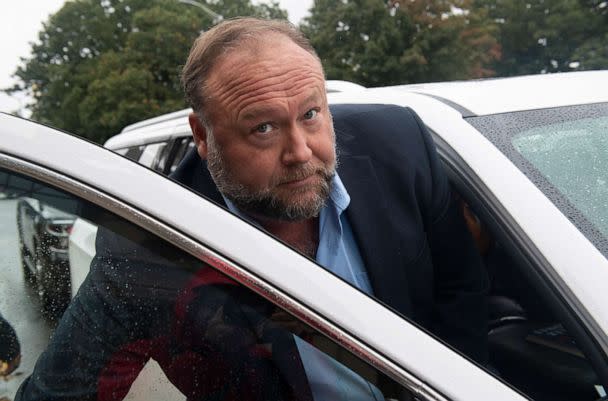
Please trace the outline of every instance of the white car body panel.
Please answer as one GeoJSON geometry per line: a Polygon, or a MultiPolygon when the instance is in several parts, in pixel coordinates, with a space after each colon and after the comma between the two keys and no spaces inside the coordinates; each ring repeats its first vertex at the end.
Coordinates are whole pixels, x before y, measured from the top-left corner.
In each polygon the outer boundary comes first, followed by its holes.
{"type": "MultiPolygon", "coordinates": [[[[449,398],[457,400],[492,399],[522,399],[518,394],[431,338],[423,335],[414,327],[308,261],[227,212],[159,176],[127,160],[43,127],[20,129],[22,122],[2,116],[0,122],[6,133],[0,151],[19,156],[87,183],[94,183],[96,188],[144,211],[237,262],[256,275],[277,286],[338,326],[350,332],[449,398]],[[309,288],[318,289],[312,297],[309,288]]],[[[601,340],[601,344],[607,353],[608,313],[608,295],[603,288],[608,279],[608,261],[516,166],[463,118],[459,112],[437,98],[447,99],[478,115],[608,101],[608,94],[596,88],[608,85],[608,72],[589,72],[478,81],[415,85],[369,89],[354,88],[355,92],[329,93],[330,103],[377,103],[409,106],[417,112],[428,127],[440,136],[477,175],[549,263],[558,279],[555,284],[568,294],[580,316],[590,317],[585,322],[601,340]]],[[[126,127],[122,134],[109,140],[105,146],[114,149],[188,134],[187,116],[191,110],[184,110],[126,127]]],[[[88,246],[84,238],[74,238],[82,244],[82,251],[88,246]]],[[[87,266],[86,251],[77,256],[87,266]]],[[[84,277],[73,276],[74,283],[84,277]]]]}
{"type": "Polygon", "coordinates": [[[526,110],[573,105],[606,102],[606,91],[599,88],[608,88],[608,70],[603,71],[593,71],[524,76],[508,78],[477,80],[405,85],[392,87],[399,91],[421,93],[440,97],[456,103],[477,115],[484,115],[526,110]]]}
{"type": "Polygon", "coordinates": [[[180,111],[168,114],[140,122],[127,127],[123,130],[121,135],[114,136],[107,140],[104,146],[111,149],[118,149],[130,146],[135,146],[162,141],[174,136],[175,121],[179,120],[187,122],[188,116],[191,112],[191,109],[185,109],[180,111]]]}
{"type": "Polygon", "coordinates": [[[68,249],[70,265],[71,296],[74,297],[89,271],[90,264],[96,253],[95,243],[97,231],[97,227],[82,219],[77,218],[74,223],[69,239],[69,249],[68,249]]]}
{"type": "Polygon", "coordinates": [[[229,257],[257,276],[272,284],[356,337],[452,400],[486,400],[490,394],[493,400],[519,400],[524,398],[509,387],[431,337],[421,334],[420,330],[331,274],[250,225],[244,224],[236,217],[167,179],[128,160],[92,144],[42,126],[35,126],[22,120],[0,115],[3,141],[0,145],[0,152],[17,157],[48,168],[78,181],[92,185],[98,190],[133,206],[190,237],[229,257]],[[317,289],[312,295],[309,288],[317,289]]]}

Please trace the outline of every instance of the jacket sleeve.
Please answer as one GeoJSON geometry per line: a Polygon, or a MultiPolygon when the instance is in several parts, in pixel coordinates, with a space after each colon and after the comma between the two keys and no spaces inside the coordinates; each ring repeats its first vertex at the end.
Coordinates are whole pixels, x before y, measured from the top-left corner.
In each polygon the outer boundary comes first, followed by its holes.
{"type": "MultiPolygon", "coordinates": [[[[261,300],[258,295],[193,258],[180,258],[181,252],[165,253],[150,244],[146,247],[108,232],[97,240],[98,253],[93,260],[89,274],[62,318],[49,345],[39,359],[32,374],[20,387],[16,400],[85,400],[106,401],[123,399],[150,358],[156,361],[169,381],[189,399],[255,400],[282,399],[294,385],[283,379],[275,364],[272,344],[285,343],[295,346],[291,334],[269,320],[275,309],[271,303],[261,300]]],[[[287,366],[293,371],[293,357],[287,366]]]]}
{"type": "Polygon", "coordinates": [[[98,233],[97,250],[103,249],[93,259],[89,273],[58,325],[46,349],[39,358],[32,374],[21,386],[15,400],[102,400],[123,398],[147,361],[154,356],[154,350],[164,349],[158,345],[166,337],[175,296],[182,278],[170,276],[175,269],[143,259],[142,250],[123,238],[108,233],[104,236],[105,243],[100,243],[101,227],[98,233]],[[109,375],[111,368],[120,374],[109,375]]]}
{"type": "Polygon", "coordinates": [[[486,271],[448,182],[446,174],[439,160],[434,143],[426,127],[417,115],[412,112],[422,134],[430,167],[431,187],[429,206],[425,212],[425,223],[434,271],[434,286],[435,302],[434,311],[436,324],[435,331],[438,336],[477,361],[483,364],[487,363],[488,356],[487,347],[487,295],[489,284],[486,271]]]}

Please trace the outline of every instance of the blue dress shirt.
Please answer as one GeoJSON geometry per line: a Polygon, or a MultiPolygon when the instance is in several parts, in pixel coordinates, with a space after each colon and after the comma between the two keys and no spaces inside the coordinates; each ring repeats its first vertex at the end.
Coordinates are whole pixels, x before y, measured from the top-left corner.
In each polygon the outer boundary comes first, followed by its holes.
{"type": "MultiPolygon", "coordinates": [[[[319,218],[319,242],[316,255],[317,263],[338,276],[369,295],[374,295],[356,242],[345,212],[350,202],[350,198],[337,173],[333,178],[329,198],[325,206],[321,210],[319,218]]],[[[382,393],[373,385],[340,363],[315,348],[305,341],[294,335],[295,342],[298,348],[311,390],[314,401],[366,401],[370,400],[381,401],[385,400],[382,393]]],[[[237,215],[259,227],[257,223],[245,215],[228,199],[224,198],[228,209],[237,215]]]]}
{"type": "Polygon", "coordinates": [[[371,286],[356,242],[345,212],[350,202],[350,197],[337,174],[333,178],[329,199],[325,207],[321,210],[319,218],[319,243],[316,256],[316,260],[319,264],[369,295],[373,295],[371,286]]]}

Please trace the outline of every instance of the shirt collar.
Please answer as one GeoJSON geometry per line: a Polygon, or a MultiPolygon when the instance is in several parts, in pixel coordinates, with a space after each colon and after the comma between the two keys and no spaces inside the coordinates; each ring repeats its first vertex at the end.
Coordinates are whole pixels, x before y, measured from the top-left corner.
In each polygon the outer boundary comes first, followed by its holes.
{"type": "Polygon", "coordinates": [[[338,215],[341,215],[346,209],[350,203],[350,197],[345,187],[342,182],[337,173],[333,176],[329,199],[333,205],[336,210],[338,215]]]}
{"type": "MultiPolygon", "coordinates": [[[[350,202],[350,197],[337,172],[332,179],[331,188],[328,201],[324,208],[333,208],[339,217],[348,206],[350,202]]],[[[222,194],[224,200],[229,211],[259,227],[259,224],[249,217],[236,207],[237,206],[222,194]]]]}

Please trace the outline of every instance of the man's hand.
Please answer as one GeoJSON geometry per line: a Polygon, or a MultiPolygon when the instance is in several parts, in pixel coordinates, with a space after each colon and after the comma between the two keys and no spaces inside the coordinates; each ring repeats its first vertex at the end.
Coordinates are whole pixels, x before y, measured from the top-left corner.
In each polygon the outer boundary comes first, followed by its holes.
{"type": "Polygon", "coordinates": [[[7,376],[15,370],[20,365],[21,355],[16,355],[18,356],[9,361],[0,361],[0,377],[4,377],[3,378],[7,376]]]}

